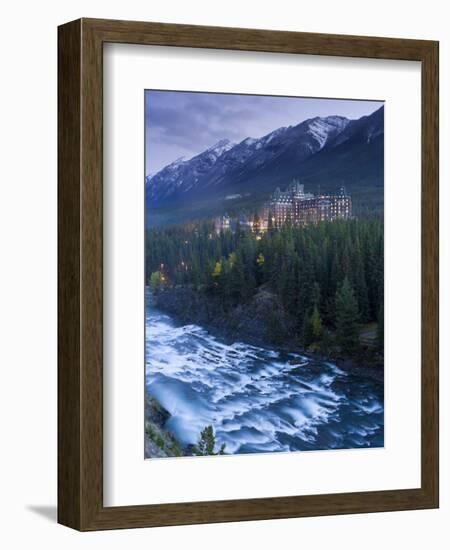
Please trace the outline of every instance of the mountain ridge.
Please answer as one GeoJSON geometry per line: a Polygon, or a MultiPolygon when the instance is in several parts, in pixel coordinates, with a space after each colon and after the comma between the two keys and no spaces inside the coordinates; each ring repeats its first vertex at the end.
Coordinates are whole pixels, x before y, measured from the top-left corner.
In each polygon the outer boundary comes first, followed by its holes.
{"type": "Polygon", "coordinates": [[[294,126],[280,127],[259,138],[248,137],[238,143],[223,139],[190,159],[177,159],[152,176],[146,178],[146,202],[148,210],[156,214],[155,210],[181,206],[187,202],[220,203],[227,196],[232,194],[252,196],[256,201],[274,190],[277,185],[286,186],[293,177],[300,177],[307,187],[348,184],[358,192],[358,181],[367,186],[362,195],[377,194],[375,202],[380,203],[380,189],[383,185],[384,147],[384,105],[371,114],[354,120],[337,115],[310,118],[294,126]]]}

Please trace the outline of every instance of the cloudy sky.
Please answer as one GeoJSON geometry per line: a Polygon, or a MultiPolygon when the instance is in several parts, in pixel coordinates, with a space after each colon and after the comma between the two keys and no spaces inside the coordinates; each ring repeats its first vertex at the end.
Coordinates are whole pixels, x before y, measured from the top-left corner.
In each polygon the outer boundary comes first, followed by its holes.
{"type": "Polygon", "coordinates": [[[340,115],[351,119],[355,119],[373,112],[381,106],[383,102],[373,101],[325,99],[205,93],[158,91],[147,90],[145,94],[146,138],[146,174],[155,173],[168,164],[180,157],[190,158],[225,138],[237,143],[248,137],[258,138],[282,126],[296,125],[306,119],[317,116],[340,115]]]}

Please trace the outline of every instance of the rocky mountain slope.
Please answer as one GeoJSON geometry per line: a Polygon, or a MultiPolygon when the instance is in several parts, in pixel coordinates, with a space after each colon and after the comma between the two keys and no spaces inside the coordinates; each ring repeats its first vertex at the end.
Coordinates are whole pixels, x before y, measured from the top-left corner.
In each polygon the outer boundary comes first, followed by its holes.
{"type": "Polygon", "coordinates": [[[317,117],[306,120],[295,126],[279,128],[259,139],[247,138],[237,144],[223,140],[189,160],[179,159],[164,168],[156,174],[146,178],[146,202],[149,215],[154,214],[153,223],[160,223],[165,211],[170,218],[170,211],[177,212],[182,217],[191,217],[232,208],[244,208],[262,201],[278,186],[286,187],[292,178],[300,178],[308,191],[316,192],[317,188],[332,191],[344,184],[362,203],[373,204],[374,208],[382,207],[384,159],[384,107],[369,115],[353,121],[341,116],[317,117]]]}

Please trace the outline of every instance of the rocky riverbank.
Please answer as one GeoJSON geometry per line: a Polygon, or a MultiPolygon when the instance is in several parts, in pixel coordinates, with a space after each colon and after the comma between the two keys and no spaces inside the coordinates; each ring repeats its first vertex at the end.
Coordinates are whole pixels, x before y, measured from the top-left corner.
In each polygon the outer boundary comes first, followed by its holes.
{"type": "Polygon", "coordinates": [[[303,353],[317,360],[333,362],[343,370],[382,381],[384,377],[384,372],[382,358],[378,357],[369,349],[355,358],[345,357],[334,348],[326,354],[316,349],[304,349],[295,337],[288,336],[295,333],[294,320],[287,314],[276,296],[265,287],[260,287],[258,291],[251,299],[225,311],[219,299],[212,295],[207,296],[191,287],[179,286],[165,289],[151,297],[155,307],[173,316],[182,324],[197,324],[207,329],[213,334],[217,334],[230,340],[243,340],[248,343],[263,346],[274,345],[287,352],[303,353]]]}
{"type": "Polygon", "coordinates": [[[148,300],[146,306],[146,388],[149,396],[157,400],[159,405],[151,399],[147,418],[148,456],[175,456],[180,452],[185,456],[216,453],[225,445],[225,454],[240,454],[383,446],[383,384],[355,369],[348,375],[328,356],[323,360],[304,352],[290,351],[286,346],[249,344],[245,338],[226,339],[219,332],[193,322],[182,322],[173,315],[156,307],[148,300]],[[174,448],[175,438],[181,446],[174,448]]]}
{"type": "Polygon", "coordinates": [[[158,458],[180,456],[184,456],[184,450],[172,433],[168,432],[165,428],[165,424],[170,417],[170,413],[165,409],[161,405],[155,398],[147,394],[145,405],[145,458],[158,458]]]}
{"type": "Polygon", "coordinates": [[[219,299],[212,295],[207,296],[191,287],[177,287],[165,289],[153,297],[154,305],[160,310],[172,315],[184,324],[197,324],[206,328],[212,332],[220,332],[220,335],[230,339],[243,339],[247,342],[262,345],[269,343],[274,343],[289,334],[293,334],[294,330],[293,320],[286,314],[277,297],[264,287],[260,287],[257,293],[247,302],[225,310],[219,299]]]}

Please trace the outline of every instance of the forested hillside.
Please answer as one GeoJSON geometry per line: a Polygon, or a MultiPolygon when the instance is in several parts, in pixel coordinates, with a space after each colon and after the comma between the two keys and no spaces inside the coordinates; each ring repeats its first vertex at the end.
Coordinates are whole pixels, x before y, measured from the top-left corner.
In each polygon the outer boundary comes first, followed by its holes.
{"type": "MultiPolygon", "coordinates": [[[[303,227],[285,226],[257,236],[238,227],[235,232],[228,231],[216,234],[212,222],[202,222],[157,229],[149,229],[146,241],[146,272],[147,282],[155,293],[168,292],[172,289],[194,289],[196,295],[213,304],[218,317],[223,317],[239,305],[248,303],[262,291],[273,296],[273,306],[267,320],[269,341],[281,343],[294,338],[302,345],[325,351],[333,347],[349,357],[359,352],[359,328],[361,324],[376,322],[383,317],[383,222],[377,219],[329,222],[303,227]],[[288,332],[279,321],[281,312],[290,320],[288,332]]],[[[378,341],[381,348],[382,336],[378,341]]]]}

